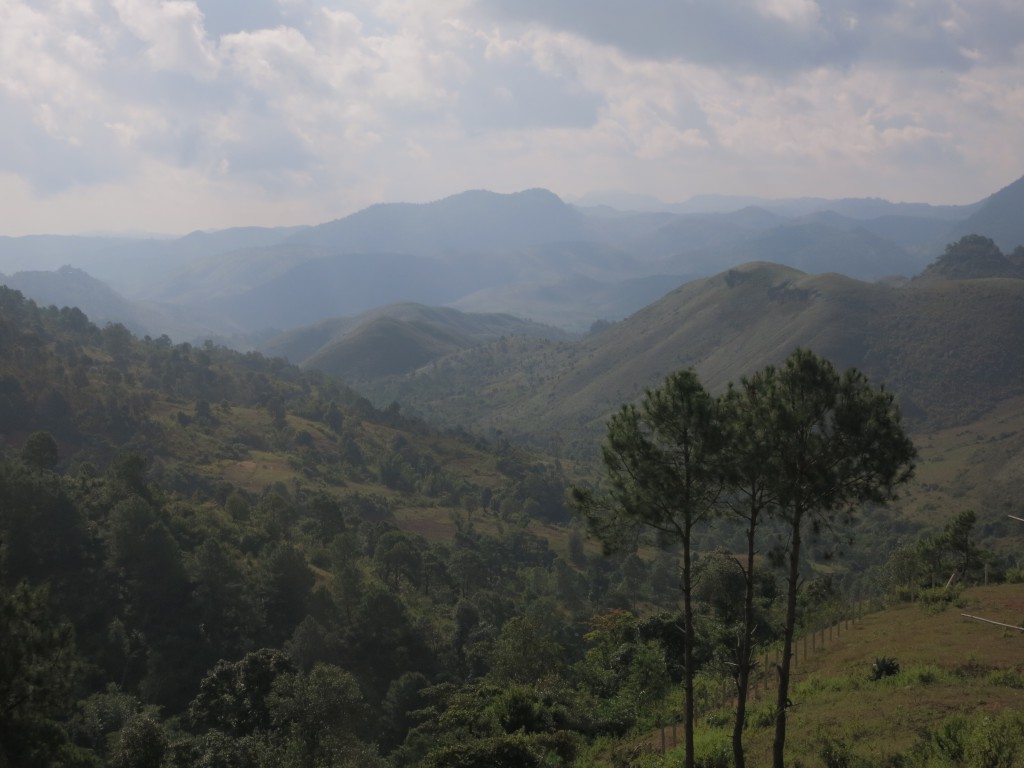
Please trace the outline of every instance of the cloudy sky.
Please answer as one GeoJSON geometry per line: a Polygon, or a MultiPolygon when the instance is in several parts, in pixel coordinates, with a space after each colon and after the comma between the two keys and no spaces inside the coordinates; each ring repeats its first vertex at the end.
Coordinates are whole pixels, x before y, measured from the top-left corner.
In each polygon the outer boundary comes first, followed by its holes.
{"type": "Polygon", "coordinates": [[[647,194],[675,203],[701,193],[880,197],[939,203],[971,203],[1024,175],[1024,2],[1015,0],[275,0],[0,0],[0,236],[44,232],[145,231],[175,233],[236,225],[318,223],[381,201],[427,201],[475,187],[505,192],[543,186],[572,201],[590,192],[610,190],[647,194]]]}

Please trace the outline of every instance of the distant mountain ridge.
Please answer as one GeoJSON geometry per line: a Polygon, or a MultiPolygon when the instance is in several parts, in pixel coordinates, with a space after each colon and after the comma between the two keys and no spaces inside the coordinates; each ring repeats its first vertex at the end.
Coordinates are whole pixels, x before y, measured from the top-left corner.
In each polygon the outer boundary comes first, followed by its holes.
{"type": "Polygon", "coordinates": [[[992,238],[1003,251],[1010,251],[1024,244],[1024,176],[985,199],[971,215],[952,229],[950,241],[959,240],[963,235],[978,234],[992,238]]]}
{"type": "Polygon", "coordinates": [[[903,216],[948,219],[965,219],[981,207],[984,201],[963,205],[934,205],[925,203],[893,202],[878,197],[846,198],[797,197],[776,199],[747,195],[711,194],[698,194],[681,203],[668,203],[651,196],[625,193],[608,192],[585,195],[577,200],[576,204],[582,207],[606,207],[635,212],[660,212],[682,214],[731,213],[749,207],[757,207],[789,217],[802,216],[823,211],[832,211],[851,218],[877,218],[885,216],[903,216]]]}
{"type": "MultiPolygon", "coordinates": [[[[865,281],[916,276],[965,232],[993,238],[1008,253],[1024,240],[1024,179],[971,206],[935,206],[870,199],[825,201],[815,198],[772,201],[741,199],[759,204],[725,212],[635,212],[575,207],[543,188],[505,195],[476,189],[426,204],[381,204],[317,226],[268,229],[252,227],[189,235],[171,240],[100,238],[0,238],[0,271],[8,274],[71,266],[108,285],[131,305],[96,310],[97,316],[132,319],[131,314],[158,309],[151,333],[167,332],[182,341],[216,337],[220,342],[247,345],[254,338],[399,302],[450,306],[473,311],[500,311],[583,334],[595,321],[618,321],[641,309],[679,284],[752,261],[769,261],[813,273],[834,272],[865,281]],[[159,318],[174,318],[163,328],[159,318]]],[[[81,297],[67,293],[68,304],[88,301],[87,281],[82,280],[81,297]]]]}
{"type": "Polygon", "coordinates": [[[585,217],[548,190],[533,189],[507,195],[481,190],[473,190],[426,204],[377,204],[344,218],[309,228],[292,236],[291,242],[314,244],[341,253],[380,251],[431,255],[456,253],[501,251],[545,243],[587,239],[589,231],[585,217]]]}

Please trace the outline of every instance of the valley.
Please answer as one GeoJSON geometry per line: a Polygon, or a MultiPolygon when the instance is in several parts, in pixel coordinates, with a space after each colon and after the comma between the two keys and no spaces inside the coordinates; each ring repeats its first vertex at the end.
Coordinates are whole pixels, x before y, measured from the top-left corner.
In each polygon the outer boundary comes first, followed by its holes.
{"type": "MultiPolygon", "coordinates": [[[[680,706],[680,549],[648,536],[625,540],[608,555],[588,531],[566,492],[603,482],[601,449],[610,416],[676,371],[691,368],[714,397],[804,348],[892,393],[918,452],[914,476],[888,505],[864,504],[850,524],[812,529],[800,564],[799,630],[805,633],[869,603],[871,616],[796,678],[791,755],[809,765],[832,765],[827,756],[923,767],[940,758],[935,734],[957,732],[964,750],[977,750],[986,725],[953,702],[965,691],[986,704],[1011,735],[1019,725],[1007,709],[1021,671],[1005,656],[1016,635],[999,633],[1000,654],[978,661],[989,627],[957,624],[957,608],[993,612],[1020,601],[1019,487],[1024,474],[1024,237],[1011,221],[1024,186],[1018,182],[971,207],[909,207],[877,201],[801,201],[702,213],[634,212],[568,206],[542,189],[505,197],[476,191],[423,206],[382,206],[318,227],[228,231],[159,242],[30,238],[0,240],[0,351],[0,517],[5,645],[17,655],[0,682],[20,703],[0,717],[0,736],[13,765],[328,765],[407,766],[664,764],[638,746],[680,706]],[[943,656],[884,631],[893,622],[952,637],[943,656]],[[863,682],[873,659],[888,653],[904,664],[903,686],[863,682]],[[851,703],[908,708],[908,685],[923,707],[892,724],[871,721],[851,703]],[[957,520],[971,522],[968,545],[950,533],[957,520]],[[845,710],[860,730],[818,715],[845,710]],[[956,568],[967,587],[937,588],[956,568]],[[980,221],[1002,240],[969,229],[980,221]]],[[[724,508],[693,537],[700,573],[698,679],[702,697],[727,686],[742,590],[735,577],[745,530],[724,508]]],[[[783,521],[769,519],[757,554],[758,653],[774,652],[783,637],[783,521]]],[[[699,725],[704,765],[728,765],[728,710],[699,725]]],[[[754,698],[746,738],[751,761],[767,755],[766,704],[754,698]]]]}

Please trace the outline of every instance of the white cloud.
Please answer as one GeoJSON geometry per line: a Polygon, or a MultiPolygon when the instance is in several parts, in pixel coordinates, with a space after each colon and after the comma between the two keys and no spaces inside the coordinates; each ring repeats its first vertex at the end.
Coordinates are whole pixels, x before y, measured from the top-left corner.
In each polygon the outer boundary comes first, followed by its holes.
{"type": "Polygon", "coordinates": [[[779,19],[787,23],[799,26],[808,26],[817,23],[821,17],[820,10],[815,0],[757,0],[755,7],[762,15],[779,19]]]}
{"type": "Polygon", "coordinates": [[[150,66],[159,71],[183,72],[200,79],[209,79],[217,76],[218,62],[213,47],[205,32],[202,13],[195,3],[189,0],[111,0],[111,4],[116,11],[125,29],[146,45],[145,57],[150,66]]]}
{"type": "Polygon", "coordinates": [[[912,4],[858,0],[838,6],[809,0],[724,0],[714,3],[661,0],[629,5],[610,0],[350,0],[328,4],[317,0],[34,0],[0,0],[0,172],[13,207],[0,234],[81,227],[116,229],[121,214],[160,230],[225,224],[315,222],[384,199],[426,200],[477,186],[505,191],[543,185],[568,196],[615,187],[679,200],[699,192],[900,196],[905,199],[965,202],[993,191],[1024,170],[1024,147],[1017,137],[1024,118],[1024,7],[1016,0],[919,0],[912,4]]]}

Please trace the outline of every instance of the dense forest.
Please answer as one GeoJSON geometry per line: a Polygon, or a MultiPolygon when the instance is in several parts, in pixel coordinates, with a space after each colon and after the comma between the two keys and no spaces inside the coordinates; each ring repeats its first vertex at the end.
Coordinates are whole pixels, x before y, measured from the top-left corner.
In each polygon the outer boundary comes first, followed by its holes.
{"type": "MultiPolygon", "coordinates": [[[[684,630],[680,610],[680,549],[640,536],[606,553],[590,538],[566,497],[571,480],[597,472],[528,453],[497,436],[490,442],[458,430],[441,431],[403,413],[398,402],[380,410],[336,379],[255,354],[134,336],[120,325],[95,326],[77,309],[38,306],[15,291],[0,287],[0,727],[0,766],[536,766],[626,762],[621,741],[680,714],[684,630]]],[[[983,560],[950,531],[922,539],[915,525],[869,505],[851,542],[846,531],[820,530],[805,549],[796,619],[801,627],[843,614],[850,598],[916,589],[953,569],[976,570],[983,560]],[[812,568],[843,550],[845,568],[812,568]]],[[[743,524],[723,518],[693,536],[699,576],[693,589],[695,698],[709,703],[727,679],[746,586],[729,552],[745,551],[743,524]]],[[[786,627],[785,579],[768,558],[758,567],[752,593],[759,649],[780,640],[786,627]]],[[[785,533],[765,524],[765,554],[785,533]]]]}

